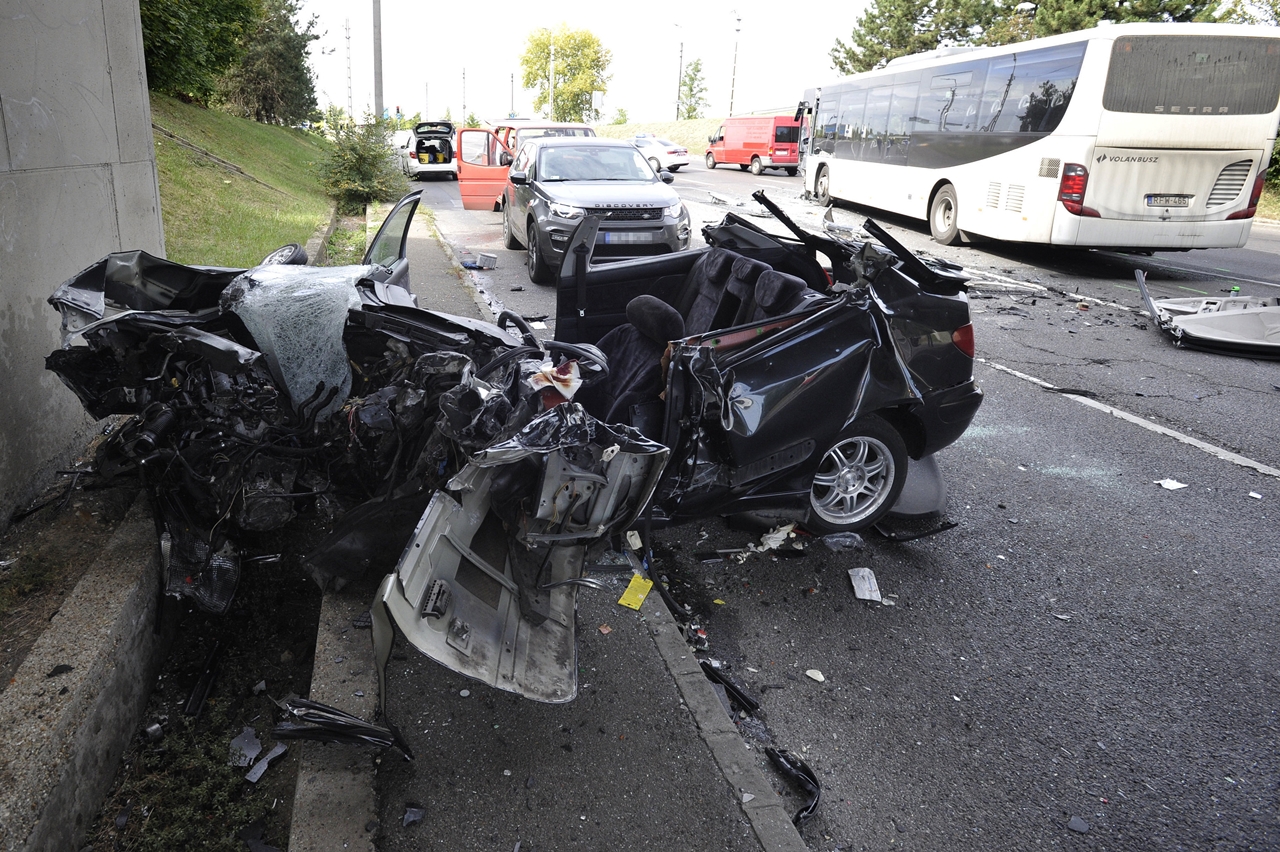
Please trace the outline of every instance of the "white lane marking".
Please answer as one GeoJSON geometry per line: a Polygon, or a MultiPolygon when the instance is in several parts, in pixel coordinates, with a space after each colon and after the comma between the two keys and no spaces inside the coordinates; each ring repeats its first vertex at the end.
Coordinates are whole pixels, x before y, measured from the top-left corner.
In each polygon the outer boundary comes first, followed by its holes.
{"type": "MultiPolygon", "coordinates": [[[[1067,393],[1063,393],[1059,395],[1159,434],[1169,437],[1219,458],[1273,477],[1280,478],[1280,470],[1160,425],[1135,415],[1083,396],[1067,393]]],[[[1051,384],[1043,380],[1002,365],[982,359],[974,359],[992,368],[1047,389],[1058,390],[1057,386],[1051,384]]]]}
{"type": "Polygon", "coordinates": [[[1280,287],[1276,282],[1255,279],[1223,273],[1216,270],[1208,271],[1202,268],[1183,266],[1162,260],[1144,259],[1142,265],[1161,267],[1165,269],[1185,273],[1191,273],[1203,276],[1210,276],[1215,279],[1254,284],[1271,287],[1280,287]]]}

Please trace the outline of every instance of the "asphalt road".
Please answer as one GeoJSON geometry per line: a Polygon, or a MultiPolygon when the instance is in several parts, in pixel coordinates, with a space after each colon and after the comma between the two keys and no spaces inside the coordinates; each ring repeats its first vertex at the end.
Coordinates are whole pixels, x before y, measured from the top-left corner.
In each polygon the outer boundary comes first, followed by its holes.
{"type": "MultiPolygon", "coordinates": [[[[988,397],[968,433],[939,457],[950,488],[948,532],[904,544],[869,535],[862,550],[837,554],[814,541],[799,558],[705,562],[701,554],[755,540],[717,520],[663,533],[657,559],[679,598],[693,607],[709,636],[709,653],[729,664],[763,704],[758,720],[743,724],[744,740],[775,743],[804,755],[825,785],[823,803],[802,834],[811,849],[1280,849],[1280,625],[1274,605],[1280,597],[1280,447],[1280,365],[1175,349],[1140,312],[1132,269],[1146,268],[1159,294],[1211,293],[1238,284],[1244,292],[1269,292],[1278,275],[1275,230],[1263,227],[1244,252],[1135,256],[989,246],[943,248],[931,243],[922,224],[878,216],[907,247],[960,261],[975,277],[972,301],[980,362],[974,371],[988,397]],[[870,566],[893,607],[855,600],[847,570],[870,566]]],[[[700,169],[695,163],[675,180],[698,222],[718,219],[724,209],[707,191],[744,200],[761,183],[806,226],[817,227],[822,210],[798,201],[799,179],[700,169]]],[[[449,207],[453,184],[435,184],[426,193],[446,237],[479,252],[501,244],[498,216],[449,207]]],[[[527,283],[519,254],[498,249],[499,268],[481,276],[492,299],[527,314],[553,314],[549,290],[527,283]]],[[[856,224],[866,212],[841,209],[836,220],[856,224]]]]}

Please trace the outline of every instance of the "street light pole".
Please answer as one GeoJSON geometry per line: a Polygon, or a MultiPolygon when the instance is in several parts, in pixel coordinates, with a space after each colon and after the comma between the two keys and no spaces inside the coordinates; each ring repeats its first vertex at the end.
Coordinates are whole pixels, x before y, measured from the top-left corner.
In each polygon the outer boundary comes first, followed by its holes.
{"type": "Polygon", "coordinates": [[[383,94],[381,0],[373,0],[372,6],[373,18],[374,77],[374,111],[377,119],[382,119],[384,109],[383,94]]]}
{"type": "Polygon", "coordinates": [[[677,86],[676,113],[675,120],[681,120],[681,111],[683,91],[683,42],[680,42],[679,55],[679,63],[678,67],[677,86]]]}
{"type": "Polygon", "coordinates": [[[737,24],[735,28],[735,43],[731,82],[731,92],[729,108],[729,115],[733,114],[734,93],[736,86],[736,62],[738,50],[738,35],[740,32],[742,18],[736,10],[730,10],[736,17],[737,24]]]}

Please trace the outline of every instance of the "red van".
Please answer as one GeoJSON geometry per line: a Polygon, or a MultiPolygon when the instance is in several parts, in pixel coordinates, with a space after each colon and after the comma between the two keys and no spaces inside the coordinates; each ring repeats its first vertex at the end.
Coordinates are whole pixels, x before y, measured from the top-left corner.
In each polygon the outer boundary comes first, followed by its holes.
{"type": "Polygon", "coordinates": [[[709,170],[722,163],[734,164],[757,175],[767,168],[785,169],[788,175],[795,176],[798,170],[799,155],[800,123],[791,115],[773,116],[742,116],[726,118],[715,135],[710,136],[705,163],[709,170]]]}

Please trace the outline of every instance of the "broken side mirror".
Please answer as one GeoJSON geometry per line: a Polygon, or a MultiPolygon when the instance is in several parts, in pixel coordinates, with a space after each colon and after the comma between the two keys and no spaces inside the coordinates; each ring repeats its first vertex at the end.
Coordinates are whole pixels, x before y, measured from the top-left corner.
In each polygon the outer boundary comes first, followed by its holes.
{"type": "Polygon", "coordinates": [[[510,166],[514,160],[512,156],[508,151],[504,150],[499,153],[498,161],[500,166],[510,166]]]}

